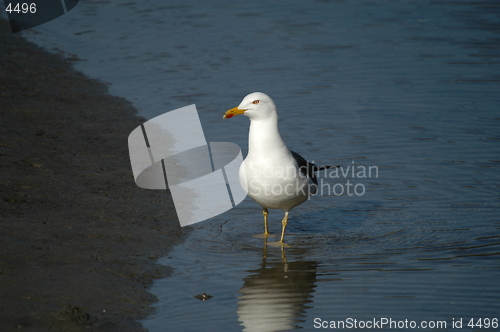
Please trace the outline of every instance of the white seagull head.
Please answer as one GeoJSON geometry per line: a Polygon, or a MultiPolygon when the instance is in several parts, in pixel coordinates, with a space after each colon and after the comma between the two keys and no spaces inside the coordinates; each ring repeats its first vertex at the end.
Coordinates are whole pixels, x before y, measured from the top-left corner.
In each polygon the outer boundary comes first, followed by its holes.
{"type": "Polygon", "coordinates": [[[229,110],[224,114],[223,119],[230,118],[236,115],[243,114],[250,118],[250,120],[263,120],[273,118],[277,118],[277,110],[276,106],[274,102],[270,97],[265,94],[261,92],[255,92],[245,96],[239,106],[229,110]]]}

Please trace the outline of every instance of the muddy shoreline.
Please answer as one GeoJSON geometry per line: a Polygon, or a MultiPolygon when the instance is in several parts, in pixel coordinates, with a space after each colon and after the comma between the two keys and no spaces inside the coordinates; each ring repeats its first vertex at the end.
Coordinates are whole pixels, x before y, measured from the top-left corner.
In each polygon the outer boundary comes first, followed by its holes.
{"type": "Polygon", "coordinates": [[[139,189],[135,184],[131,172],[127,143],[128,134],[144,121],[127,100],[108,95],[106,84],[88,78],[72,69],[71,59],[48,53],[11,32],[8,22],[0,20],[0,248],[2,258],[0,262],[0,326],[3,331],[144,331],[138,320],[146,317],[154,311],[149,305],[157,300],[148,290],[155,279],[167,276],[172,272],[169,267],[159,265],[155,262],[184,238],[187,231],[179,227],[172,200],[168,192],[139,189]]]}

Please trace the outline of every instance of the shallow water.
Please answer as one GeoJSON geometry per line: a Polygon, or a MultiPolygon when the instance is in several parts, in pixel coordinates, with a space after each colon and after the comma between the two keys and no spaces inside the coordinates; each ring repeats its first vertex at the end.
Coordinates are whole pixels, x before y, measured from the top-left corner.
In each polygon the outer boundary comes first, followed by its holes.
{"type": "MultiPolygon", "coordinates": [[[[214,1],[201,5],[193,1],[171,2],[166,6],[161,1],[85,1],[60,19],[23,33],[30,39],[84,59],[76,62],[77,68],[110,84],[110,92],[129,98],[146,118],[193,103],[197,104],[207,141],[232,141],[246,149],[248,119],[238,117],[221,122],[222,112],[237,105],[245,94],[256,90],[268,93],[279,106],[283,138],[296,151],[320,164],[341,164],[345,167],[378,166],[378,176],[324,177],[324,192],[292,211],[285,241],[292,247],[281,250],[252,235],[262,232],[261,208],[249,199],[228,212],[193,226],[189,238],[160,262],[174,267],[174,276],[156,282],[152,291],[159,299],[156,313],[142,323],[151,331],[274,331],[301,328],[313,330],[319,320],[336,321],[352,318],[363,321],[386,318],[398,321],[446,321],[446,331],[462,318],[464,330],[471,318],[500,319],[500,296],[498,286],[500,274],[500,220],[499,216],[500,160],[500,5],[495,1],[328,1],[250,2],[214,1]],[[364,195],[327,195],[336,183],[346,188],[347,182],[364,185],[364,195]],[[193,296],[205,293],[213,296],[204,302],[193,296]]],[[[270,211],[271,232],[279,234],[281,211],[270,211]]]]}

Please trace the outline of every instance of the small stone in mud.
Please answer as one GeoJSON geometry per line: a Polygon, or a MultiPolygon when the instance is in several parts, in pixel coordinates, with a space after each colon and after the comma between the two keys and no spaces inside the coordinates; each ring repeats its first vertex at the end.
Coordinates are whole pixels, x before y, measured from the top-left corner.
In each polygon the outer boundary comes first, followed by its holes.
{"type": "Polygon", "coordinates": [[[193,297],[195,297],[195,298],[200,300],[201,301],[205,301],[211,299],[213,296],[210,295],[205,293],[201,293],[203,294],[199,294],[193,297]]]}

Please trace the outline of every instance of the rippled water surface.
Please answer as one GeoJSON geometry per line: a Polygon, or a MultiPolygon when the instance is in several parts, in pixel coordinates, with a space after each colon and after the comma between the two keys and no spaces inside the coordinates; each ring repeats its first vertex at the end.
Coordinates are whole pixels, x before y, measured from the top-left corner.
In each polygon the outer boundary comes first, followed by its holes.
{"type": "MultiPolygon", "coordinates": [[[[78,56],[77,68],[110,84],[110,92],[129,98],[146,118],[196,102],[208,141],[233,141],[246,150],[248,121],[244,116],[221,121],[223,111],[235,107],[248,92],[262,91],[274,98],[280,112],[280,127],[284,138],[291,148],[319,164],[340,164],[346,167],[377,166],[378,172],[370,177],[326,175],[324,193],[292,211],[286,239],[290,247],[281,250],[252,235],[263,232],[261,208],[248,198],[233,210],[191,227],[189,238],[160,262],[174,267],[174,276],[156,282],[151,292],[159,297],[155,313],[142,323],[151,331],[279,331],[300,328],[313,331],[319,319],[338,322],[351,318],[363,321],[386,318],[398,321],[446,321],[446,330],[455,330],[452,324],[462,319],[464,331],[471,318],[500,319],[500,226],[499,209],[500,171],[500,4],[496,1],[213,1],[209,2],[179,1],[84,1],[62,18],[24,33],[27,38],[78,56]],[[364,195],[328,195],[327,189],[337,184],[347,187],[347,181],[364,189],[364,195]]],[[[270,211],[271,233],[280,232],[281,211],[270,211]]],[[[483,325],[482,330],[497,330],[483,325]]]]}

